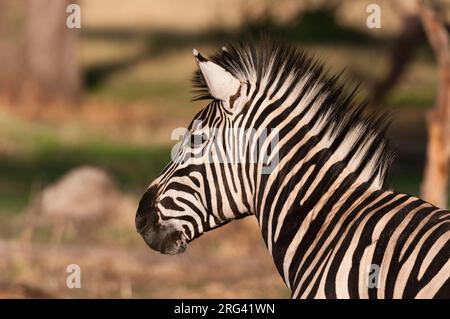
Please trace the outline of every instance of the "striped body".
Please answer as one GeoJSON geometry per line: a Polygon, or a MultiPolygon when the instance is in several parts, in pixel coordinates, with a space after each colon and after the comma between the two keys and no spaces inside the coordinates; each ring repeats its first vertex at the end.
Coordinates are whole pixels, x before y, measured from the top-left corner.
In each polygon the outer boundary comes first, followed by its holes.
{"type": "Polygon", "coordinates": [[[264,240],[279,272],[295,298],[375,298],[450,297],[450,213],[411,196],[387,190],[383,185],[386,171],[391,158],[384,133],[386,126],[384,117],[364,114],[364,105],[354,103],[353,97],[339,82],[339,77],[327,77],[318,63],[291,47],[271,42],[259,44],[243,45],[220,51],[210,62],[196,53],[200,68],[196,76],[201,98],[214,99],[194,119],[188,129],[189,133],[170,163],[144,194],[136,218],[136,227],[150,247],[166,253],[184,252],[188,243],[205,232],[238,218],[254,214],[258,220],[264,240]]]}
{"type": "MultiPolygon", "coordinates": [[[[282,217],[283,211],[277,213],[262,224],[263,234],[268,234],[268,227],[281,230],[265,240],[272,248],[272,252],[277,268],[290,289],[294,298],[405,298],[449,297],[449,248],[450,213],[436,208],[420,199],[408,195],[369,188],[367,184],[352,187],[346,180],[334,190],[333,194],[324,198],[318,199],[320,195],[312,193],[303,206],[299,205],[297,199],[286,216],[282,217]],[[371,265],[380,266],[376,286],[369,286],[371,265]]],[[[291,202],[282,199],[280,205],[291,202]]]]}

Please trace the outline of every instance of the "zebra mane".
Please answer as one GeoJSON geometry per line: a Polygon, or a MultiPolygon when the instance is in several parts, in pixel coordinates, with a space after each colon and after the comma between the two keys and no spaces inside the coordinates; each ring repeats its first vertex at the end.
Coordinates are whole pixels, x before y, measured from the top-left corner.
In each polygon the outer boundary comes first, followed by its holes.
{"type": "MultiPolygon", "coordinates": [[[[386,111],[375,112],[368,109],[366,101],[357,101],[356,97],[359,85],[350,84],[343,77],[343,71],[334,75],[330,75],[324,64],[319,60],[306,54],[303,50],[282,41],[274,40],[262,37],[258,40],[252,39],[240,42],[236,45],[230,44],[213,54],[209,60],[221,66],[242,82],[260,83],[263,78],[267,84],[278,80],[277,90],[284,82],[295,83],[304,82],[301,92],[308,92],[314,88],[318,90],[316,95],[322,97],[322,101],[317,111],[327,122],[328,130],[333,132],[333,140],[340,139],[340,144],[346,143],[358,143],[362,149],[364,145],[370,145],[359,156],[364,161],[373,163],[370,174],[377,176],[384,188],[386,176],[394,157],[394,153],[389,146],[390,142],[386,134],[390,125],[389,115],[386,111]]],[[[210,100],[214,99],[209,93],[206,81],[198,69],[193,75],[193,92],[197,93],[192,100],[210,100]]],[[[287,92],[295,90],[295,86],[290,85],[287,92]]],[[[352,157],[347,158],[351,161],[352,157]]]]}

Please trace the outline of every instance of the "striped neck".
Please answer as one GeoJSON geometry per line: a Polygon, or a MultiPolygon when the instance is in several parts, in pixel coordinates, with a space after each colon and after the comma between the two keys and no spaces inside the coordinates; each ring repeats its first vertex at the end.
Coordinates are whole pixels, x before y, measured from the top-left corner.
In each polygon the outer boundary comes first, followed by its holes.
{"type": "MultiPolygon", "coordinates": [[[[382,192],[383,175],[376,167],[379,156],[374,150],[377,146],[372,139],[363,145],[361,135],[365,128],[357,126],[344,134],[332,134],[329,116],[317,112],[323,100],[317,97],[306,107],[307,95],[297,104],[277,105],[277,109],[271,109],[273,103],[261,103],[260,108],[254,117],[263,116],[260,121],[278,133],[278,145],[273,148],[267,147],[268,157],[277,161],[270,173],[262,173],[262,167],[268,163],[259,163],[255,173],[250,173],[250,184],[254,185],[254,212],[258,220],[263,237],[274,260],[278,270],[290,289],[297,275],[291,271],[293,262],[302,259],[308,248],[308,244],[313,242],[323,228],[333,219],[334,213],[346,208],[342,206],[345,200],[362,193],[382,192]]],[[[351,199],[346,205],[350,205],[351,199]]]]}

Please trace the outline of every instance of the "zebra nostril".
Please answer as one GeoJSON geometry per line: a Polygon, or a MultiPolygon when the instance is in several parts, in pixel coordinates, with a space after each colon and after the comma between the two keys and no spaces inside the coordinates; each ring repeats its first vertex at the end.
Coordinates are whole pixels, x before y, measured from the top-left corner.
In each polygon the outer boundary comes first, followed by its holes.
{"type": "Polygon", "coordinates": [[[135,220],[136,228],[136,229],[138,233],[143,233],[146,229],[148,224],[148,220],[147,217],[143,216],[136,216],[135,220]]]}
{"type": "Polygon", "coordinates": [[[135,222],[136,228],[139,233],[143,233],[148,230],[151,225],[156,223],[157,219],[155,208],[155,203],[157,191],[156,187],[152,186],[144,194],[141,199],[136,213],[135,222]]]}

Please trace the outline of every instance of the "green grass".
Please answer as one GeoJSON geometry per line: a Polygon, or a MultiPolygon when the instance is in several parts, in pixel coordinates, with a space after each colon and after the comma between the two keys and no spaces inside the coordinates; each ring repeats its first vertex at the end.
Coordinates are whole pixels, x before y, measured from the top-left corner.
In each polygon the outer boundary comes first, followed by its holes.
{"type": "Polygon", "coordinates": [[[169,149],[164,147],[157,147],[143,148],[111,145],[93,144],[70,146],[63,146],[44,148],[25,158],[8,157],[4,156],[0,161],[0,172],[2,176],[17,182],[30,182],[34,179],[38,179],[45,182],[52,181],[72,167],[85,164],[102,166],[118,177],[121,184],[127,187],[132,186],[145,182],[145,175],[148,179],[154,177],[157,173],[169,159],[169,149]]]}
{"type": "Polygon", "coordinates": [[[153,108],[160,112],[164,112],[169,116],[185,116],[192,113],[192,110],[197,108],[196,104],[190,102],[193,96],[189,81],[182,82],[174,80],[173,81],[165,80],[159,81],[156,79],[147,80],[139,79],[126,79],[128,80],[119,79],[95,88],[91,91],[92,96],[107,99],[113,99],[123,103],[134,102],[142,102],[151,104],[153,108]]]}
{"type": "Polygon", "coordinates": [[[7,191],[3,190],[0,194],[0,213],[8,215],[21,211],[25,209],[29,198],[27,190],[26,192],[27,187],[20,187],[21,189],[14,188],[7,191]]]}
{"type": "MultiPolygon", "coordinates": [[[[135,80],[131,81],[126,81],[119,83],[114,83],[108,86],[104,86],[98,89],[95,93],[103,96],[107,96],[120,99],[123,101],[150,100],[155,98],[160,99],[180,99],[185,98],[188,102],[189,97],[188,93],[190,89],[188,84],[185,85],[176,81],[164,81],[160,82],[154,81],[142,81],[135,80]]],[[[166,101],[170,103],[170,100],[166,101]]]]}
{"type": "Polygon", "coordinates": [[[387,104],[394,107],[411,108],[429,108],[434,106],[436,94],[436,88],[419,88],[416,90],[397,90],[388,97],[387,104]]]}
{"type": "Polygon", "coordinates": [[[0,175],[9,191],[2,191],[0,197],[0,208],[5,209],[21,209],[28,199],[33,185],[45,185],[55,180],[72,168],[82,165],[95,165],[103,168],[113,174],[123,189],[138,190],[139,188],[144,189],[170,159],[170,149],[166,147],[155,147],[143,148],[94,144],[87,144],[74,147],[60,146],[43,148],[25,157],[3,156],[0,160],[0,175]]]}
{"type": "Polygon", "coordinates": [[[117,180],[121,188],[126,191],[142,191],[170,159],[170,146],[140,146],[124,141],[109,140],[107,136],[96,135],[82,127],[75,128],[75,137],[65,133],[57,128],[42,124],[38,124],[2,114],[0,118],[0,135],[5,144],[14,146],[14,150],[1,152],[0,161],[0,212],[9,213],[24,210],[32,194],[48,184],[54,181],[72,168],[82,165],[93,165],[101,167],[110,172],[117,180]]]}

